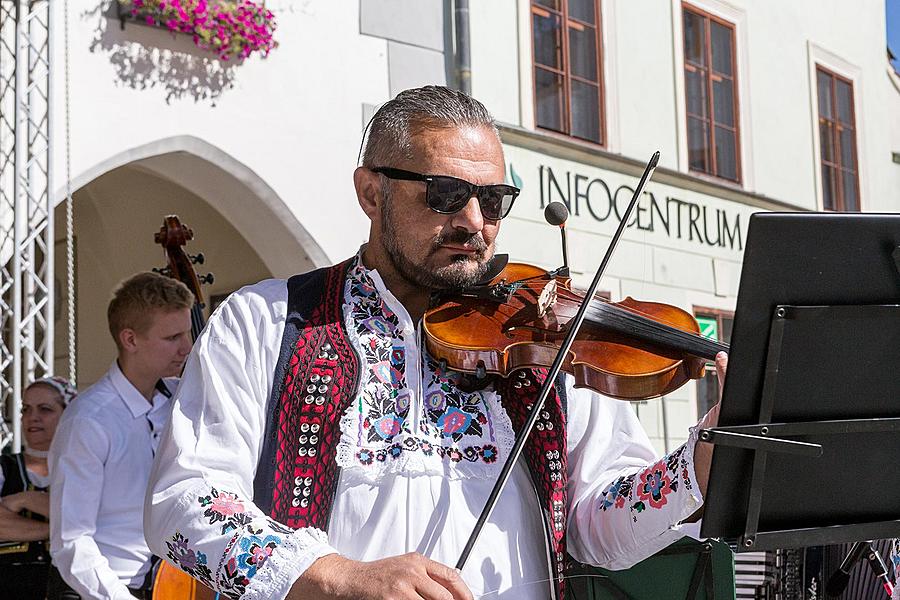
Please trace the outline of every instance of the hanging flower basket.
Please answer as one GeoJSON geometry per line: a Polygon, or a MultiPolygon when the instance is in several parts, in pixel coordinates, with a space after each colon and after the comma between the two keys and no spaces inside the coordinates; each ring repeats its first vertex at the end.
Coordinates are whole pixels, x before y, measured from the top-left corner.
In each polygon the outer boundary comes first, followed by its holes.
{"type": "Polygon", "coordinates": [[[125,18],[129,17],[152,26],[164,27],[173,32],[192,35],[195,44],[199,47],[216,53],[221,60],[245,59],[255,52],[260,52],[265,56],[278,45],[273,36],[276,26],[273,13],[264,7],[249,0],[226,1],[218,0],[118,0],[120,17],[125,18]]]}

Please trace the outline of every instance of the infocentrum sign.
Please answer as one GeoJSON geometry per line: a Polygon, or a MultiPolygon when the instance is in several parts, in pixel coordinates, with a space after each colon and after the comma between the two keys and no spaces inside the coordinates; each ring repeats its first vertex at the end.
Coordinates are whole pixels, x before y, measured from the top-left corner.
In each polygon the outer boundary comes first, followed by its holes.
{"type": "MultiPolygon", "coordinates": [[[[613,234],[633,195],[638,177],[550,156],[531,150],[504,143],[507,166],[507,181],[523,190],[514,214],[527,219],[542,218],[543,209],[549,202],[562,201],[570,211],[569,225],[602,234],[613,234]]],[[[694,248],[739,253],[743,250],[749,217],[757,208],[689,190],[650,181],[646,187],[627,227],[644,232],[659,244],[683,249],[694,248]]]]}

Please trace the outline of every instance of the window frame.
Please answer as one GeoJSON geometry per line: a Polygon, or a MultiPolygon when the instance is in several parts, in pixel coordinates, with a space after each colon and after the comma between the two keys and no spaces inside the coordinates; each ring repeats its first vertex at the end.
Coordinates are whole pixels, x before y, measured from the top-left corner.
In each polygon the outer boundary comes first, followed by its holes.
{"type": "Polygon", "coordinates": [[[560,0],[561,10],[557,11],[538,3],[537,0],[528,0],[528,35],[531,51],[531,60],[530,71],[533,119],[535,129],[551,135],[596,147],[607,148],[609,132],[607,127],[605,106],[606,94],[604,59],[603,18],[601,0],[593,0],[596,17],[596,25],[591,25],[569,16],[569,0],[560,0]],[[572,135],[571,84],[573,77],[570,71],[569,38],[569,20],[595,29],[597,82],[590,82],[574,76],[575,81],[598,86],[598,107],[600,142],[572,135]],[[563,77],[564,109],[562,116],[567,132],[543,127],[538,124],[538,109],[537,88],[535,72],[539,68],[563,77]],[[548,15],[555,14],[560,15],[562,32],[561,70],[535,63],[534,17],[536,11],[542,11],[548,15]]]}
{"type": "Polygon", "coordinates": [[[687,2],[681,2],[680,20],[681,24],[681,75],[684,93],[683,98],[685,136],[686,142],[690,116],[688,109],[688,90],[686,72],[689,66],[684,50],[685,39],[684,24],[684,12],[688,11],[709,21],[715,22],[731,31],[731,65],[733,89],[732,94],[732,102],[735,143],[735,179],[716,174],[715,133],[715,126],[729,127],[725,125],[717,125],[714,115],[713,80],[711,28],[705,27],[705,41],[704,45],[707,75],[706,92],[709,132],[707,153],[710,157],[711,172],[700,170],[690,166],[690,159],[686,156],[687,170],[692,173],[711,178],[718,181],[740,186],[745,184],[742,146],[739,77],[737,56],[738,48],[738,29],[737,24],[687,2]]]}
{"type": "Polygon", "coordinates": [[[817,178],[821,187],[821,209],[832,212],[862,212],[862,196],[859,177],[860,161],[858,150],[858,129],[856,115],[856,92],[853,79],[846,77],[816,61],[814,65],[815,107],[815,120],[818,134],[817,159],[817,178]],[[834,157],[840,161],[841,155],[839,130],[841,126],[836,114],[837,106],[836,84],[838,80],[847,84],[850,88],[850,119],[853,133],[852,140],[853,171],[857,196],[857,208],[852,211],[848,211],[845,204],[843,185],[842,186],[845,168],[840,162],[829,162],[825,160],[821,150],[821,138],[820,127],[823,121],[829,121],[832,126],[832,140],[834,157]],[[818,77],[819,71],[831,78],[830,95],[834,117],[830,119],[823,117],[818,104],[819,91],[818,86],[818,77]],[[836,173],[834,207],[830,209],[825,207],[825,186],[822,169],[827,163],[836,173]]]}

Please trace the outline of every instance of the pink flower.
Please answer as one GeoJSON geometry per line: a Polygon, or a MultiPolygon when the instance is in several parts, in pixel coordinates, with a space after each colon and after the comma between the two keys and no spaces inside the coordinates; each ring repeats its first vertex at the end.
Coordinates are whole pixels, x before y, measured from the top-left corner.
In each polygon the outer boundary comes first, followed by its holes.
{"type": "Polygon", "coordinates": [[[244,506],[236,495],[225,492],[220,492],[219,496],[214,499],[213,500],[211,508],[215,512],[225,516],[231,516],[235,514],[240,514],[245,512],[244,506]]]}
{"type": "Polygon", "coordinates": [[[173,32],[181,32],[191,35],[194,43],[199,47],[213,50],[223,61],[234,57],[245,59],[257,50],[266,55],[279,44],[272,38],[276,27],[274,14],[251,0],[238,0],[234,2],[215,2],[211,4],[208,0],[119,0],[124,4],[130,5],[130,13],[135,18],[143,18],[148,25],[163,25],[173,32]]]}
{"type": "Polygon", "coordinates": [[[258,566],[263,564],[263,562],[273,553],[273,548],[267,545],[263,547],[257,546],[254,547],[251,552],[254,560],[258,566]]]}
{"type": "Polygon", "coordinates": [[[377,420],[375,424],[377,432],[383,439],[389,439],[399,434],[402,426],[402,420],[398,418],[395,414],[390,413],[377,420]]]}

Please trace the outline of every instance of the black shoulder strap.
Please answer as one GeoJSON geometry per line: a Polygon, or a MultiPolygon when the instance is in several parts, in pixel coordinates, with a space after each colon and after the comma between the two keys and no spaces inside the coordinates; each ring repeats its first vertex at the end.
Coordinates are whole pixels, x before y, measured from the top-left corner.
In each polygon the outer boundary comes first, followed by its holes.
{"type": "Polygon", "coordinates": [[[565,382],[566,378],[566,372],[560,371],[557,376],[555,382],[555,389],[560,401],[564,415],[568,416],[568,402],[566,386],[565,382]]]}
{"type": "Polygon", "coordinates": [[[27,473],[27,467],[25,463],[24,453],[19,453],[14,455],[16,459],[19,475],[24,485],[24,489],[28,490],[28,488],[31,483],[27,473]]]}

